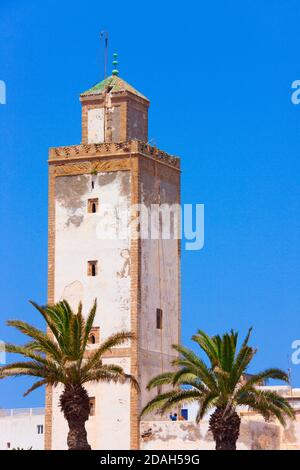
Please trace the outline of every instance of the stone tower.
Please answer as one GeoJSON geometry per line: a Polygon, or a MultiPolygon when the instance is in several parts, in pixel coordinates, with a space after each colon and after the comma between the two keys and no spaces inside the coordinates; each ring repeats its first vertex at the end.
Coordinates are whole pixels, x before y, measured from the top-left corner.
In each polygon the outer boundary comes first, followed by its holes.
{"type": "MultiPolygon", "coordinates": [[[[66,298],[75,310],[81,300],[86,315],[96,297],[99,304],[89,347],[94,349],[111,334],[124,330],[135,332],[136,340],[125,347],[114,348],[105,358],[105,362],[120,364],[125,370],[138,378],[141,390],[139,395],[130,385],[102,384],[89,384],[87,388],[91,402],[91,415],[86,424],[89,442],[93,449],[139,449],[139,415],[141,408],[153,395],[144,390],[148,380],[156,374],[169,370],[174,354],[170,344],[179,342],[180,327],[180,242],[176,239],[154,239],[129,235],[113,237],[118,224],[117,207],[127,208],[128,221],[132,221],[134,204],[143,203],[147,208],[158,203],[170,206],[180,202],[180,163],[178,159],[148,144],[148,114],[149,100],[118,76],[112,75],[80,96],[82,108],[82,143],[78,145],[51,148],[49,152],[49,304],[66,298]]],[[[46,449],[66,449],[67,425],[59,408],[58,401],[61,389],[48,387],[46,394],[46,419],[45,442],[46,449]]]]}

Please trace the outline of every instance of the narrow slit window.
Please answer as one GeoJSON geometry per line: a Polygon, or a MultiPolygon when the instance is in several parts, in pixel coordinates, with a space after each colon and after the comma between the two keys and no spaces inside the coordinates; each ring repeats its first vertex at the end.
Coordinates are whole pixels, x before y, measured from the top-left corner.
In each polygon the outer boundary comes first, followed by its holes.
{"type": "Polygon", "coordinates": [[[93,276],[91,277],[97,276],[98,272],[98,262],[96,261],[88,261],[88,276],[93,276]]]}
{"type": "Polygon", "coordinates": [[[92,189],[94,189],[94,181],[92,181],[91,184],[92,189]]]}
{"type": "Polygon", "coordinates": [[[43,434],[44,428],[43,430],[43,425],[37,425],[37,433],[39,434],[43,434]]]}
{"type": "Polygon", "coordinates": [[[95,397],[90,397],[89,400],[89,406],[90,412],[90,416],[94,416],[95,414],[95,397]]]}
{"type": "Polygon", "coordinates": [[[94,213],[98,212],[98,198],[93,198],[95,199],[89,199],[88,202],[88,213],[94,213]]]}
{"type": "Polygon", "coordinates": [[[163,325],[163,313],[162,309],[158,308],[156,310],[156,328],[161,330],[163,325]]]}

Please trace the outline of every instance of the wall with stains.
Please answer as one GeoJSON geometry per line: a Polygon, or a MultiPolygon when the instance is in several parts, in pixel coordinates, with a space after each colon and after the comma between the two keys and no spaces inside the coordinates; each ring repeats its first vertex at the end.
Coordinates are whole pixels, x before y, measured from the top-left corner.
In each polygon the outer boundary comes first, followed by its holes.
{"type": "Polygon", "coordinates": [[[132,104],[129,100],[127,114],[128,118],[128,122],[127,126],[128,130],[128,139],[137,139],[147,143],[148,137],[148,115],[147,111],[144,106],[136,104],[132,104]]]}
{"type": "Polygon", "coordinates": [[[292,421],[288,421],[286,427],[282,428],[282,436],[281,434],[282,443],[281,447],[282,449],[291,450],[300,450],[300,413],[299,408],[298,406],[298,410],[296,413],[296,419],[292,421]]]}
{"type": "Polygon", "coordinates": [[[89,109],[88,114],[88,143],[99,143],[104,142],[104,108],[95,108],[93,109],[89,109]]]}
{"type": "MultiPolygon", "coordinates": [[[[103,239],[103,234],[111,233],[113,235],[120,221],[118,209],[120,205],[124,208],[130,203],[130,171],[117,171],[90,175],[65,176],[56,178],[55,202],[55,302],[66,298],[76,310],[79,300],[83,302],[84,314],[87,314],[96,297],[98,302],[95,326],[100,327],[100,341],[105,340],[108,336],[121,330],[130,330],[130,238],[103,239]],[[98,272],[95,277],[89,276],[87,265],[89,260],[98,260],[98,272]],[[88,213],[88,200],[96,198],[99,202],[99,213],[88,213]]],[[[96,449],[105,448],[128,448],[130,436],[129,427],[130,417],[129,396],[129,385],[98,385],[88,386],[89,395],[96,397],[96,416],[91,418],[88,423],[92,448],[96,449]]],[[[54,392],[53,409],[53,449],[66,448],[66,423],[58,410],[59,388],[54,392]]],[[[123,364],[127,371],[130,372],[130,358],[113,358],[114,363],[123,364]]]]}
{"type": "MultiPolygon", "coordinates": [[[[130,386],[127,384],[98,384],[90,383],[87,388],[90,397],[95,397],[95,414],[88,419],[86,426],[88,441],[93,450],[110,449],[128,449],[130,445],[130,422],[129,418],[130,402],[130,386]]],[[[63,415],[59,410],[59,397],[62,392],[62,386],[57,386],[53,391],[53,422],[52,449],[57,450],[67,450],[67,445],[68,424],[63,415]]],[[[124,358],[114,359],[108,358],[103,360],[103,364],[118,364],[123,367],[126,372],[130,374],[130,358],[124,358]]]]}
{"type": "Polygon", "coordinates": [[[121,128],[120,130],[121,124],[121,110],[120,106],[114,106],[112,109],[111,114],[112,114],[111,118],[111,122],[112,142],[120,142],[121,140],[121,128]]]}
{"type": "MultiPolygon", "coordinates": [[[[209,424],[206,419],[198,425],[192,422],[183,422],[179,421],[175,422],[168,421],[158,422],[141,422],[141,449],[146,450],[211,450],[215,449],[215,444],[211,433],[209,430],[209,424]]],[[[237,444],[237,450],[278,450],[282,448],[281,435],[281,427],[274,423],[268,423],[257,418],[251,419],[243,419],[241,424],[240,435],[237,444]]]]}
{"type": "MultiPolygon", "coordinates": [[[[179,342],[180,300],[180,257],[178,239],[172,239],[142,239],[141,244],[141,299],[140,354],[141,371],[140,382],[142,391],[141,402],[142,407],[155,395],[156,391],[149,392],[144,389],[151,378],[156,375],[171,369],[170,363],[176,356],[171,345],[179,342]],[[163,312],[163,325],[162,330],[156,328],[156,308],[161,308],[163,312]]],[[[170,206],[179,202],[179,175],[168,168],[148,160],[141,163],[141,201],[149,208],[154,204],[166,204],[170,206]]]]}

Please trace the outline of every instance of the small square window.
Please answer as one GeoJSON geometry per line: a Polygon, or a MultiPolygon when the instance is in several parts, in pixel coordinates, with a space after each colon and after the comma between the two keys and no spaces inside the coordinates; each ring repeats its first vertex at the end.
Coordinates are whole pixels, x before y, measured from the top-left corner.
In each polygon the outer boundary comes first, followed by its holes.
{"type": "Polygon", "coordinates": [[[163,317],[163,313],[162,309],[158,308],[156,310],[156,328],[161,330],[162,328],[163,317]]]}
{"type": "Polygon", "coordinates": [[[88,276],[97,276],[98,272],[98,262],[96,261],[88,261],[88,276]]]}
{"type": "Polygon", "coordinates": [[[90,416],[94,416],[95,414],[95,397],[90,397],[89,400],[90,416]]]}
{"type": "Polygon", "coordinates": [[[98,198],[93,198],[95,199],[88,199],[88,213],[94,213],[98,212],[98,198]]]}

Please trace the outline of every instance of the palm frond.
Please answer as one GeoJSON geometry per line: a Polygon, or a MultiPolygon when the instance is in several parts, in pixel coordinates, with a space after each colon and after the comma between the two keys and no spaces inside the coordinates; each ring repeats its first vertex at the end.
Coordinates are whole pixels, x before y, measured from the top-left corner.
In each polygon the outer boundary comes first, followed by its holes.
{"type": "Polygon", "coordinates": [[[188,367],[184,367],[180,369],[175,373],[173,373],[173,379],[172,384],[173,386],[186,383],[187,384],[191,381],[195,382],[195,380],[199,380],[197,375],[193,373],[191,373],[191,371],[188,367]]]}
{"type": "Polygon", "coordinates": [[[242,344],[241,349],[242,349],[247,346],[253,329],[253,327],[250,327],[244,340],[242,344]]]}
{"type": "Polygon", "coordinates": [[[127,383],[131,384],[139,393],[140,388],[138,383],[136,379],[133,375],[125,373],[123,369],[118,366],[114,365],[103,365],[101,368],[90,370],[81,381],[82,384],[88,382],[97,382],[110,383],[110,382],[123,384],[127,383]]]}
{"type": "Polygon", "coordinates": [[[265,417],[269,417],[272,415],[276,416],[280,423],[284,426],[286,423],[286,418],[288,417],[293,419],[295,417],[295,413],[293,409],[289,403],[285,398],[274,392],[267,390],[262,390],[254,388],[245,391],[241,390],[237,393],[236,400],[239,405],[246,405],[251,409],[260,413],[265,417]]]}
{"type": "Polygon", "coordinates": [[[204,352],[205,352],[209,359],[213,368],[216,363],[217,363],[218,359],[218,354],[216,346],[212,338],[203,331],[202,330],[198,330],[197,334],[192,336],[192,340],[197,343],[204,352]]]}
{"type": "Polygon", "coordinates": [[[213,390],[217,390],[218,386],[214,372],[206,366],[204,362],[202,362],[202,365],[197,367],[186,359],[182,359],[178,358],[180,359],[175,359],[171,362],[173,366],[188,368],[190,371],[190,373],[196,375],[199,379],[201,381],[210,389],[213,390]]]}
{"type": "Polygon", "coordinates": [[[94,303],[89,313],[85,323],[84,334],[82,345],[83,352],[84,351],[85,351],[93,325],[96,314],[97,306],[97,298],[96,300],[95,298],[94,303]]]}
{"type": "Polygon", "coordinates": [[[166,412],[171,410],[175,405],[184,404],[190,403],[200,399],[201,397],[198,390],[193,389],[191,390],[179,390],[172,396],[167,399],[162,405],[159,411],[161,415],[166,412]]]}
{"type": "Polygon", "coordinates": [[[199,409],[196,420],[201,420],[207,410],[213,406],[223,408],[228,412],[232,412],[240,405],[246,405],[258,412],[265,417],[275,416],[282,424],[287,416],[292,418],[294,413],[291,407],[282,397],[258,390],[255,386],[259,385],[262,381],[268,378],[274,378],[287,381],[287,375],[281,370],[272,368],[256,374],[245,381],[247,368],[257,351],[248,345],[252,329],[250,328],[239,350],[237,349],[238,339],[238,333],[233,330],[222,335],[209,336],[200,329],[192,338],[199,346],[209,360],[210,364],[206,364],[201,358],[188,348],[178,345],[172,346],[179,355],[171,363],[175,370],[155,377],[148,383],[148,390],[156,386],[165,384],[173,386],[173,390],[167,393],[161,394],[152,399],[144,409],[143,414],[157,410],[162,414],[176,403],[182,402],[183,397],[189,400],[199,402],[199,409]]]}
{"type": "Polygon", "coordinates": [[[122,331],[111,336],[101,344],[98,348],[94,350],[86,361],[82,368],[84,373],[93,368],[101,362],[101,358],[105,352],[110,352],[113,347],[119,346],[123,344],[129,340],[131,340],[135,338],[134,334],[130,332],[122,331]]]}
{"type": "Polygon", "coordinates": [[[214,405],[214,401],[216,400],[217,396],[216,394],[209,392],[205,393],[199,402],[199,408],[198,412],[196,416],[196,423],[199,424],[199,423],[203,418],[210,408],[214,405]]]}
{"type": "MultiPolygon", "coordinates": [[[[49,366],[53,366],[57,363],[52,360],[53,359],[37,353],[30,348],[9,343],[6,343],[5,348],[6,352],[10,353],[19,354],[27,358],[32,359],[37,362],[44,365],[49,366]]],[[[9,363],[7,366],[3,366],[5,369],[5,367],[9,367],[9,363]]]]}
{"type": "Polygon", "coordinates": [[[147,404],[142,410],[140,415],[141,417],[152,412],[160,410],[164,403],[170,398],[174,396],[177,392],[175,390],[160,394],[155,397],[147,403],[147,404]]]}
{"type": "Polygon", "coordinates": [[[159,374],[159,375],[152,378],[147,385],[147,389],[150,390],[156,387],[158,387],[162,385],[171,384],[173,383],[173,381],[175,373],[173,372],[167,372],[165,373],[159,374]]]}
{"type": "Polygon", "coordinates": [[[257,351],[255,349],[248,346],[243,346],[240,350],[235,360],[235,362],[232,369],[231,378],[231,385],[232,389],[240,382],[243,376],[247,370],[247,368],[257,351]]]}
{"type": "Polygon", "coordinates": [[[6,343],[6,351],[24,356],[25,361],[19,361],[0,367],[0,378],[26,376],[35,377],[40,379],[27,390],[26,394],[30,393],[37,388],[47,384],[55,386],[59,383],[66,385],[80,385],[89,381],[98,381],[102,380],[107,382],[124,383],[129,382],[136,390],[140,390],[136,379],[132,375],[125,373],[123,369],[114,364],[102,365],[102,355],[114,347],[119,346],[135,338],[132,333],[123,331],[110,337],[97,349],[91,352],[90,357],[86,358],[87,340],[95,318],[97,302],[95,301],[86,321],[82,314],[82,306],[80,302],[75,314],[66,300],[62,300],[54,305],[40,306],[34,302],[30,303],[36,308],[46,321],[49,333],[47,334],[32,325],[22,321],[14,320],[8,321],[9,325],[15,327],[30,339],[25,345],[21,346],[6,343]]]}
{"type": "Polygon", "coordinates": [[[51,338],[42,331],[27,323],[23,321],[15,320],[9,320],[6,325],[14,327],[22,333],[31,338],[37,343],[39,343],[39,349],[46,354],[50,355],[56,360],[61,360],[61,351],[51,339],[51,338]]]}
{"type": "Polygon", "coordinates": [[[289,378],[288,374],[280,369],[276,368],[270,368],[258,373],[253,375],[248,378],[244,386],[243,385],[243,389],[246,389],[255,385],[262,385],[264,380],[271,379],[275,379],[283,381],[287,383],[289,382],[289,378]]]}
{"type": "Polygon", "coordinates": [[[39,381],[38,381],[33,384],[23,395],[25,397],[33,391],[42,386],[47,385],[48,381],[44,379],[39,381]]]}

